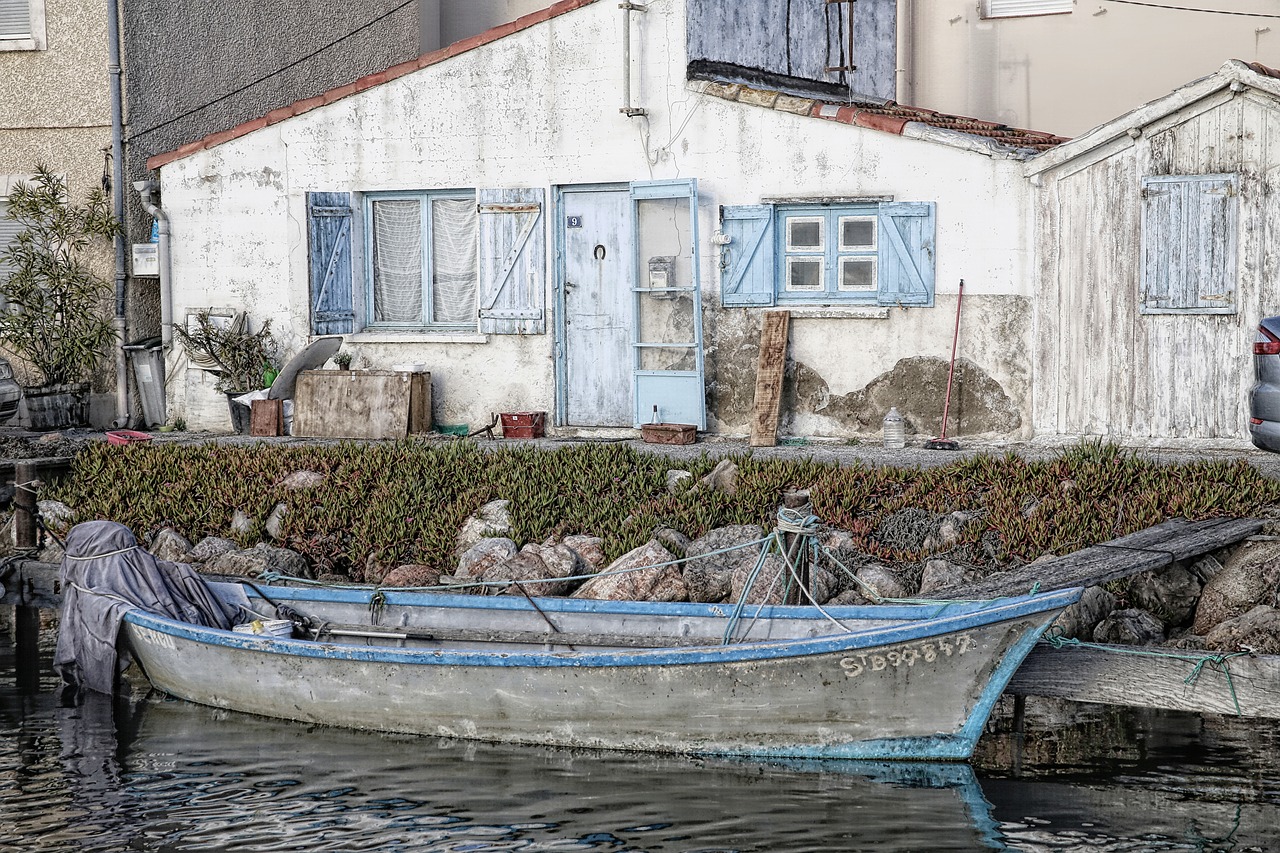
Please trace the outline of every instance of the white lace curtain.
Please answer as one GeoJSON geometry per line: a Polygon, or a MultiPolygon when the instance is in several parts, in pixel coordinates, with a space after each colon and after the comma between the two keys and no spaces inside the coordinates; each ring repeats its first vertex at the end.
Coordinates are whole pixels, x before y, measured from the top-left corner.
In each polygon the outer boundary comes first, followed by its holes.
{"type": "Polygon", "coordinates": [[[432,295],[430,316],[425,316],[423,310],[423,206],[417,199],[378,200],[373,203],[373,293],[375,322],[402,324],[466,324],[475,320],[477,277],[477,215],[475,201],[468,199],[434,199],[430,201],[432,241],[430,264],[432,295]]]}

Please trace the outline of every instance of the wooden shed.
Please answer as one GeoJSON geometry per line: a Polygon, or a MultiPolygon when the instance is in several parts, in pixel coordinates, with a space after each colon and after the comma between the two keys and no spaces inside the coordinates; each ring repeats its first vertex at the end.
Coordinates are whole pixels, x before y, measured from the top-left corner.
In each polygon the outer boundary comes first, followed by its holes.
{"type": "Polygon", "coordinates": [[[1247,439],[1247,392],[1252,380],[1251,346],[1259,318],[1280,312],[1280,257],[1275,250],[1280,204],[1275,177],[1280,160],[1280,71],[1232,60],[1211,74],[1028,161],[1025,171],[1033,185],[1035,216],[1033,430],[1038,434],[1105,436],[1119,440],[1200,439],[1247,439]]]}

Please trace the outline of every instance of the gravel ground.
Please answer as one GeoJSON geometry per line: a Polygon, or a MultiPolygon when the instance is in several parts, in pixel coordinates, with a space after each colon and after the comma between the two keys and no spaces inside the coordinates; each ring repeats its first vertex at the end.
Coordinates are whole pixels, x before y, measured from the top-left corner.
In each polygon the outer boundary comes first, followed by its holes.
{"type": "MultiPolygon", "coordinates": [[[[646,444],[634,438],[549,438],[530,440],[489,440],[482,435],[474,440],[483,448],[499,449],[516,445],[534,445],[548,450],[586,441],[629,444],[641,452],[657,453],[677,459],[696,459],[705,454],[714,459],[747,452],[762,458],[787,458],[808,457],[825,462],[912,467],[932,467],[982,453],[997,455],[1012,453],[1027,459],[1046,459],[1075,444],[1078,440],[1042,439],[1026,442],[985,442],[959,437],[959,451],[928,450],[923,447],[924,439],[909,440],[905,449],[891,450],[873,442],[850,443],[824,440],[783,439],[778,446],[750,448],[745,440],[724,439],[716,436],[701,437],[696,444],[680,446],[646,444]]],[[[1255,449],[1248,441],[1167,440],[1126,446],[1133,452],[1156,461],[1178,464],[1207,459],[1229,460],[1242,459],[1268,477],[1280,479],[1280,455],[1255,449]]],[[[0,429],[0,460],[8,460],[71,456],[86,443],[105,440],[105,433],[85,429],[42,434],[8,428],[0,429]]],[[[238,444],[266,443],[284,445],[307,443],[335,443],[331,440],[294,437],[260,438],[218,433],[153,433],[156,443],[201,443],[213,441],[238,444]]],[[[433,433],[423,439],[427,444],[458,440],[433,433]]]]}

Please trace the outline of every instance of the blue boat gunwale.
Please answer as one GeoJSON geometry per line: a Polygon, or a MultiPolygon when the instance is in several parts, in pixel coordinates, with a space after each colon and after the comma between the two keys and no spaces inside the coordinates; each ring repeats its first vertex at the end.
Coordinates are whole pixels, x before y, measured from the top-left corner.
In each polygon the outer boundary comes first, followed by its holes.
{"type": "MultiPolygon", "coordinates": [[[[347,645],[321,641],[256,636],[189,624],[137,610],[125,614],[126,621],[136,626],[202,644],[288,656],[364,662],[426,666],[571,667],[606,667],[691,665],[780,659],[846,652],[886,645],[912,642],[1033,615],[1067,606],[1079,599],[1081,589],[1067,589],[984,602],[958,602],[940,607],[935,604],[830,608],[826,611],[838,619],[904,620],[902,625],[878,626],[808,638],[756,641],[719,645],[582,652],[532,650],[428,649],[370,645],[347,645]]],[[[548,613],[571,612],[727,617],[730,608],[718,605],[539,598],[538,606],[548,613]]],[[[529,601],[518,597],[486,597],[384,592],[389,605],[455,606],[478,610],[534,610],[529,601]]],[[[276,600],[367,603],[375,590],[262,587],[263,592],[276,600]]],[[[767,606],[761,609],[760,618],[778,617],[827,619],[813,608],[794,606],[767,606]]],[[[748,618],[755,616],[756,607],[749,607],[748,618]]]]}

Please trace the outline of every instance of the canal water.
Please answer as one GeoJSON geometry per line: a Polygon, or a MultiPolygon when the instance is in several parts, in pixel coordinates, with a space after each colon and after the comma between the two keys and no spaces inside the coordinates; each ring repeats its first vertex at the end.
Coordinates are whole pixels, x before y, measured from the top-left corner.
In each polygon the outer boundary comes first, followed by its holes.
{"type": "Polygon", "coordinates": [[[1024,734],[1010,733],[1007,715],[985,736],[974,764],[815,763],[648,756],[493,745],[446,739],[378,735],[263,719],[147,695],[112,702],[100,696],[77,708],[60,708],[47,658],[37,676],[15,683],[12,646],[0,645],[0,852],[205,851],[220,853],[271,851],[583,851],[720,853],[724,851],[1280,851],[1280,742],[1273,723],[1166,713],[1135,714],[1096,707],[1030,703],[1024,734]]]}

